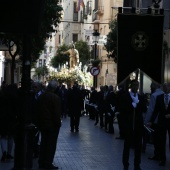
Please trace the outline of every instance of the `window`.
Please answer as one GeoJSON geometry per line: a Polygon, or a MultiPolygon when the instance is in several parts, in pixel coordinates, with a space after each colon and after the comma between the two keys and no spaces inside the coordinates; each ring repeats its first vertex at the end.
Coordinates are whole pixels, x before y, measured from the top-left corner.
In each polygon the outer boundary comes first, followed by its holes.
{"type": "Polygon", "coordinates": [[[39,67],[42,67],[42,59],[39,59],[39,67]]]}
{"type": "Polygon", "coordinates": [[[83,10],[83,18],[86,19],[87,19],[87,9],[84,5],[83,10]]]}
{"type": "Polygon", "coordinates": [[[99,10],[98,9],[98,0],[96,0],[95,3],[95,11],[99,10]]]}
{"type": "Polygon", "coordinates": [[[59,45],[61,42],[61,35],[59,35],[59,45]]]}
{"type": "Polygon", "coordinates": [[[73,21],[78,21],[78,15],[77,6],[77,2],[73,2],[73,21]]]}
{"type": "Polygon", "coordinates": [[[44,54],[47,54],[47,46],[45,44],[44,49],[44,54]]]}
{"type": "Polygon", "coordinates": [[[73,42],[77,42],[78,40],[78,34],[73,34],[73,39],[72,37],[73,42]]]}
{"type": "Polygon", "coordinates": [[[90,15],[91,15],[91,9],[92,11],[91,6],[91,1],[88,1],[87,4],[87,14],[90,15]]]}
{"type": "Polygon", "coordinates": [[[44,66],[46,65],[46,59],[44,59],[43,67],[44,66]]]}
{"type": "Polygon", "coordinates": [[[72,2],[74,3],[73,6],[73,11],[77,13],[78,13],[77,8],[78,4],[77,6],[77,2],[72,2]]]}

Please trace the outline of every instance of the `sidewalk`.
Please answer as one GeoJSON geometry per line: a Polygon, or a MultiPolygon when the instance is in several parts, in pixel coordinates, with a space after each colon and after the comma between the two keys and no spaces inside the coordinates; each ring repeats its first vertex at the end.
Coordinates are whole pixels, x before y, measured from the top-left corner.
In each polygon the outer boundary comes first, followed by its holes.
{"type": "MultiPolygon", "coordinates": [[[[94,126],[94,120],[88,120],[88,117],[82,116],[80,124],[80,129],[79,133],[73,132],[75,133],[70,133],[69,121],[69,117],[62,120],[62,125],[58,139],[57,150],[54,160],[54,163],[58,166],[63,170],[123,170],[122,160],[123,140],[118,140],[114,138],[118,136],[118,127],[116,121],[114,124],[115,130],[115,134],[108,134],[102,129],[98,126],[94,126]]],[[[142,170],[170,170],[170,154],[168,144],[167,145],[167,162],[165,167],[158,166],[158,162],[152,160],[148,160],[148,157],[153,155],[153,145],[148,144],[145,153],[142,153],[142,161],[141,166],[142,170]]],[[[13,166],[13,161],[0,164],[0,170],[10,170],[13,166]]],[[[130,165],[129,170],[133,170],[133,148],[130,155],[130,165]]],[[[38,170],[38,159],[34,159],[34,164],[33,169],[38,170]]],[[[0,158],[2,153],[0,149],[0,158]]]]}

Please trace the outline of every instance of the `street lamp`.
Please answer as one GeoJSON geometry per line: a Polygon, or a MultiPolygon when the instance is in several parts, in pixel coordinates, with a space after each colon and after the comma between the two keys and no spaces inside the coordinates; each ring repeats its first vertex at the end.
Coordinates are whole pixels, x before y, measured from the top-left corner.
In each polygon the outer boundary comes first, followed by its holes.
{"type": "MultiPolygon", "coordinates": [[[[94,49],[95,53],[94,51],[94,60],[96,60],[97,56],[96,54],[97,50],[97,44],[99,39],[100,33],[96,30],[92,33],[93,35],[94,49]]],[[[96,89],[97,85],[97,75],[95,76],[93,76],[93,85],[96,89]]]]}

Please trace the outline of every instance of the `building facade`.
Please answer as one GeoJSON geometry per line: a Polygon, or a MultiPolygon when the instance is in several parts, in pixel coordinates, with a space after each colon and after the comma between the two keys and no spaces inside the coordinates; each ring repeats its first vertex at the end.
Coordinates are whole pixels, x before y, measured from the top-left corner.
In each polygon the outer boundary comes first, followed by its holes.
{"type": "MultiPolygon", "coordinates": [[[[105,40],[104,42],[103,40],[107,35],[110,31],[109,26],[110,21],[116,18],[116,15],[118,10],[116,9],[111,8],[114,7],[118,7],[123,5],[123,4],[122,0],[74,0],[72,1],[68,0],[64,0],[63,3],[64,12],[62,25],[63,25],[63,30],[59,30],[59,32],[62,32],[63,38],[61,42],[68,45],[73,42],[74,43],[79,40],[81,40],[85,41],[89,44],[90,48],[90,49],[94,51],[94,43],[92,39],[92,34],[96,29],[100,34],[100,39],[98,43],[97,44],[97,59],[101,60],[100,67],[100,72],[98,76],[96,77],[98,78],[97,83],[97,88],[101,85],[112,85],[116,86],[117,74],[117,68],[116,64],[111,57],[110,60],[107,56],[107,53],[104,47],[105,40]]],[[[94,60],[94,55],[92,52],[91,59],[92,60],[94,60]]]]}
{"type": "MultiPolygon", "coordinates": [[[[59,45],[65,44],[68,45],[77,41],[80,40],[86,41],[89,44],[90,48],[94,50],[94,43],[92,39],[92,34],[96,29],[100,34],[100,39],[101,41],[97,43],[97,58],[101,60],[100,67],[100,73],[98,76],[97,86],[104,85],[112,85],[117,86],[117,65],[111,57],[110,60],[107,56],[107,53],[104,47],[104,41],[103,40],[107,35],[110,31],[109,24],[110,21],[116,19],[118,10],[118,7],[122,7],[127,8],[136,7],[139,13],[145,10],[149,7],[153,8],[153,4],[152,0],[71,0],[73,1],[67,0],[60,0],[60,2],[63,7],[62,21],[57,29],[57,33],[52,36],[52,38],[47,41],[46,46],[46,51],[43,52],[39,60],[43,60],[44,56],[46,60],[46,64],[51,70],[55,71],[49,65],[50,60],[55,54],[59,45]]],[[[170,46],[170,34],[169,30],[170,26],[170,0],[163,0],[160,4],[160,8],[164,8],[165,19],[164,21],[165,39],[168,43],[168,46],[170,46]]],[[[170,79],[169,60],[168,58],[165,63],[166,80],[170,79]]],[[[94,54],[91,55],[91,60],[95,59],[94,58],[94,54]]],[[[37,62],[40,63],[40,61],[37,62]]]]}

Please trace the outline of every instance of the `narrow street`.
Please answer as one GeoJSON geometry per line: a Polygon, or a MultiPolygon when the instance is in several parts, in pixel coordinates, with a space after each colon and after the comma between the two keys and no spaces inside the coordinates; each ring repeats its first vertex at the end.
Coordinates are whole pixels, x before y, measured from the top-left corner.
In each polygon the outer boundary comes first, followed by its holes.
{"type": "MultiPolygon", "coordinates": [[[[118,136],[118,129],[117,122],[114,123],[115,130],[115,134],[108,134],[98,126],[100,125],[94,126],[94,120],[89,120],[87,116],[82,116],[80,124],[80,132],[70,132],[69,121],[69,117],[62,120],[62,126],[60,132],[58,141],[56,154],[54,160],[55,165],[59,166],[63,170],[123,170],[122,159],[123,140],[114,139],[118,136]]],[[[169,170],[170,164],[170,154],[169,150],[168,141],[167,142],[167,159],[166,166],[162,167],[158,166],[158,161],[148,160],[148,157],[153,155],[153,144],[147,144],[146,152],[142,154],[142,161],[141,166],[142,170],[169,170]]],[[[0,163],[0,170],[10,170],[13,166],[13,160],[9,162],[0,163]]],[[[133,148],[130,155],[130,165],[129,170],[133,170],[133,148]]],[[[38,170],[38,160],[37,158],[33,160],[34,164],[33,169],[38,170]]],[[[0,151],[0,157],[2,154],[0,149],[0,151]]]]}

